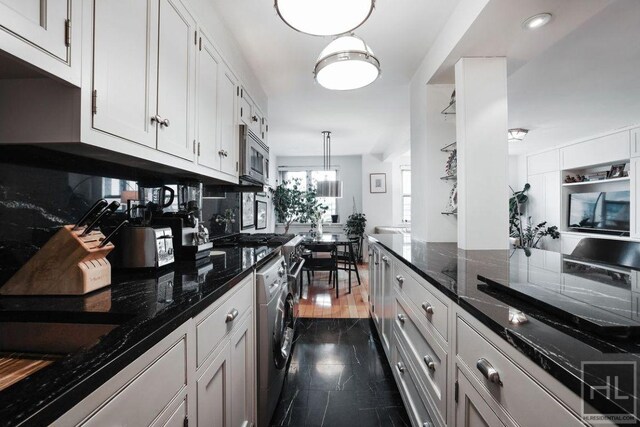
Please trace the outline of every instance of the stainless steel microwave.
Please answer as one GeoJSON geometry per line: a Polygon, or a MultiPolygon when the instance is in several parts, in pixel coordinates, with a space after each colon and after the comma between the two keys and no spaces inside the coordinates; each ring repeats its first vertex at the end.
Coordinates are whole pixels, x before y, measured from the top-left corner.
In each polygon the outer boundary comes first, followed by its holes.
{"type": "Polygon", "coordinates": [[[239,174],[241,180],[261,185],[268,183],[269,176],[269,148],[245,125],[240,125],[240,169],[239,174]]]}

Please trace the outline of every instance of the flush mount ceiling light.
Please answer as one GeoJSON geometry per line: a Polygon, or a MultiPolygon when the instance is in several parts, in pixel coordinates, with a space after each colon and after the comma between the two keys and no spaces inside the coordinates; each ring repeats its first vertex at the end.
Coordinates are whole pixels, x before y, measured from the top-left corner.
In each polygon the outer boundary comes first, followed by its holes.
{"type": "MultiPolygon", "coordinates": [[[[342,198],[342,181],[336,180],[325,180],[321,181],[318,181],[316,188],[318,197],[337,198],[342,198]]],[[[331,167],[331,131],[323,131],[323,155],[324,169],[327,173],[331,167]]]]}
{"type": "Polygon", "coordinates": [[[302,33],[319,36],[332,36],[350,32],[362,25],[370,16],[374,8],[375,0],[313,0],[309,1],[293,0],[275,0],[274,6],[279,16],[288,26],[302,33]]]}
{"type": "Polygon", "coordinates": [[[530,17],[523,22],[523,28],[528,30],[532,30],[537,29],[544,26],[549,23],[553,15],[549,13],[541,13],[530,17]]]}
{"type": "Polygon", "coordinates": [[[508,129],[508,142],[520,142],[524,140],[529,131],[528,129],[518,128],[508,129]]]}
{"type": "Polygon", "coordinates": [[[324,87],[331,90],[350,90],[364,87],[374,82],[380,76],[380,63],[371,50],[362,39],[351,34],[335,38],[321,53],[314,68],[314,75],[317,82],[324,87]]]}

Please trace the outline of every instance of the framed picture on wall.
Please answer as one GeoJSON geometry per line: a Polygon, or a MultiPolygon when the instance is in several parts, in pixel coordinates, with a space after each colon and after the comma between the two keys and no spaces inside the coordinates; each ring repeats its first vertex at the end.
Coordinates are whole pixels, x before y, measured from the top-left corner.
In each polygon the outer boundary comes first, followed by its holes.
{"type": "Polygon", "coordinates": [[[370,176],[370,193],[386,193],[386,173],[371,173],[370,176]]]}
{"type": "Polygon", "coordinates": [[[255,193],[241,193],[241,229],[246,229],[254,227],[255,217],[255,193]]]}
{"type": "Polygon", "coordinates": [[[267,225],[268,216],[267,207],[267,203],[264,201],[256,200],[255,219],[255,228],[258,230],[266,229],[267,225]]]}

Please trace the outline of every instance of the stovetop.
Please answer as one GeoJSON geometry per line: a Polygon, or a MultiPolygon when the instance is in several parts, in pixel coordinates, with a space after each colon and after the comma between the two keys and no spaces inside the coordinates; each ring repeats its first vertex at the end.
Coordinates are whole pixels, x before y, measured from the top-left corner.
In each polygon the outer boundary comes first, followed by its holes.
{"type": "Polygon", "coordinates": [[[273,247],[283,245],[291,240],[296,236],[293,234],[257,233],[253,234],[245,233],[239,233],[235,234],[229,235],[210,239],[215,247],[227,247],[239,245],[248,246],[266,246],[273,247]]]}

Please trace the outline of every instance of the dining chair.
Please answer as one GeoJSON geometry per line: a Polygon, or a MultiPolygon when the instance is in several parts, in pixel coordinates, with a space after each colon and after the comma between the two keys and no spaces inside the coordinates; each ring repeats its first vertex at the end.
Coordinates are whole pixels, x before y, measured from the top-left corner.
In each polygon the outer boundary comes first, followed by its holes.
{"type": "Polygon", "coordinates": [[[336,297],[339,297],[338,282],[338,278],[337,245],[333,243],[305,243],[304,246],[307,251],[305,258],[305,263],[302,269],[307,271],[308,284],[311,285],[311,279],[310,274],[319,271],[324,271],[329,272],[329,283],[333,282],[333,286],[336,290],[336,297]]]}
{"type": "Polygon", "coordinates": [[[338,266],[338,270],[348,271],[349,294],[351,291],[351,273],[355,272],[358,283],[358,285],[361,285],[361,281],[358,270],[357,265],[356,257],[360,249],[360,237],[350,237],[348,243],[343,243],[339,244],[340,248],[336,254],[338,266]]]}

